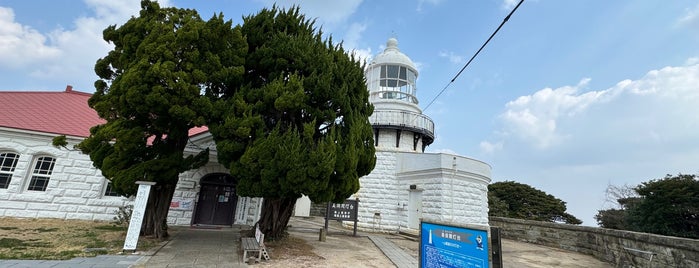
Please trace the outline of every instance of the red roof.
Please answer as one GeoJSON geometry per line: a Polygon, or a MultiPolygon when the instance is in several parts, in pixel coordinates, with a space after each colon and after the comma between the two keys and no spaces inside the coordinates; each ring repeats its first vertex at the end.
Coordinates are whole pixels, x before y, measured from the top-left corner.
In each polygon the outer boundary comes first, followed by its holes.
{"type": "MultiPolygon", "coordinates": [[[[91,94],[72,90],[72,86],[67,86],[66,91],[60,92],[4,91],[0,91],[0,127],[4,127],[72,136],[89,137],[89,129],[93,126],[106,122],[98,116],[96,111],[89,107],[87,102],[91,94]]],[[[207,127],[191,128],[188,135],[192,136],[208,131],[207,127]]]]}
{"type": "Polygon", "coordinates": [[[97,116],[97,112],[88,106],[87,101],[92,94],[82,92],[72,91],[72,87],[68,86],[64,92],[42,92],[20,91],[0,92],[0,126],[4,127],[50,133],[84,137],[89,136],[89,129],[93,126],[106,122],[97,116]]]}

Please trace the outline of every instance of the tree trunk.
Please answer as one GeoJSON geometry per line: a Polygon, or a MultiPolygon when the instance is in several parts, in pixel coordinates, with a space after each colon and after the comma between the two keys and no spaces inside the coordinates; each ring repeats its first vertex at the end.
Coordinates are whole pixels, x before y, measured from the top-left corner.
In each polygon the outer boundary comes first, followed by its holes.
{"type": "Polygon", "coordinates": [[[145,236],[152,236],[158,239],[166,239],[169,235],[167,231],[167,217],[170,205],[176,186],[176,184],[165,184],[159,185],[157,184],[153,186],[148,202],[141,231],[141,234],[145,236]]]}
{"type": "Polygon", "coordinates": [[[273,239],[280,238],[284,232],[294,209],[297,198],[279,198],[273,199],[265,197],[262,206],[261,215],[258,223],[259,229],[266,235],[264,236],[273,239]]]}

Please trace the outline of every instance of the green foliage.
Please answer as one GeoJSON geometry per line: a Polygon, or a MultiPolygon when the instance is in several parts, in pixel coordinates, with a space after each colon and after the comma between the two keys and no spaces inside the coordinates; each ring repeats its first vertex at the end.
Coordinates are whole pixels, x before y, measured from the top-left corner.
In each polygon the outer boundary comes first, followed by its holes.
{"type": "Polygon", "coordinates": [[[595,218],[601,227],[608,228],[652,233],[664,235],[692,238],[699,238],[699,182],[696,175],[680,174],[676,176],[667,175],[662,179],[644,182],[635,187],[609,187],[614,189],[612,196],[616,197],[619,207],[599,211],[595,218]]]}
{"type": "Polygon", "coordinates": [[[496,196],[493,192],[489,191],[488,194],[488,200],[489,216],[502,217],[507,217],[508,213],[508,204],[496,196]]]}
{"type": "Polygon", "coordinates": [[[676,176],[667,175],[665,178],[658,180],[651,180],[647,182],[643,182],[634,189],[641,197],[639,202],[628,210],[628,220],[633,230],[671,236],[675,236],[693,238],[699,238],[699,182],[696,175],[686,175],[680,174],[676,176]]]}
{"type": "Polygon", "coordinates": [[[232,21],[224,21],[223,15],[216,15],[207,21],[202,20],[195,10],[170,8],[162,8],[155,2],[143,0],[139,17],[133,17],[118,28],[114,25],[107,27],[103,33],[104,39],[114,45],[114,49],[96,62],[95,71],[100,79],[95,82],[96,92],[87,103],[107,122],[90,129],[90,136],[76,147],[84,153],[89,154],[94,166],[100,169],[105,177],[110,179],[116,192],[125,196],[133,195],[137,189],[136,181],[152,181],[157,183],[147,209],[145,233],[150,234],[149,229],[157,229],[166,218],[169,203],[180,173],[204,165],[208,160],[209,150],[205,149],[193,155],[185,155],[184,150],[188,142],[190,129],[205,125],[212,112],[212,104],[203,91],[210,96],[227,92],[230,86],[240,82],[243,71],[244,54],[246,45],[238,27],[232,28],[232,21]]]}
{"type": "Polygon", "coordinates": [[[229,167],[233,176],[239,179],[237,189],[239,195],[272,198],[295,198],[305,194],[315,202],[342,201],[359,189],[359,177],[367,174],[373,169],[375,162],[372,129],[367,117],[374,111],[368,100],[368,93],[361,64],[345,52],[341,45],[334,45],[331,40],[323,40],[321,32],[315,29],[312,22],[299,13],[299,9],[280,10],[276,6],[271,9],[264,9],[255,15],[245,17],[241,31],[247,39],[248,51],[245,61],[245,73],[242,78],[242,85],[239,89],[220,92],[214,102],[215,113],[208,127],[216,142],[219,162],[229,167]]]}
{"type": "Polygon", "coordinates": [[[489,200],[490,216],[499,216],[522,219],[553,222],[560,221],[570,224],[578,224],[583,223],[572,215],[565,212],[566,208],[565,202],[549,194],[525,184],[518,183],[513,181],[491,183],[488,187],[489,195],[489,200]]]}
{"type": "Polygon", "coordinates": [[[61,136],[57,136],[52,139],[52,144],[53,146],[58,148],[59,147],[66,148],[68,144],[65,135],[59,135],[61,136]]]}

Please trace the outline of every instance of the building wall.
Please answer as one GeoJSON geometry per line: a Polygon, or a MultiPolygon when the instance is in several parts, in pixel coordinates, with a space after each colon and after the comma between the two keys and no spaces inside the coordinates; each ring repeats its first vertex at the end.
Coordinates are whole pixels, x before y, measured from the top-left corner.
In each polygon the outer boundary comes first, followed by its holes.
{"type": "MultiPolygon", "coordinates": [[[[67,219],[98,220],[108,221],[113,219],[118,208],[131,203],[128,199],[121,197],[103,196],[108,182],[93,165],[89,157],[75,150],[59,149],[51,146],[53,136],[45,134],[0,130],[0,151],[8,151],[18,153],[20,157],[8,188],[0,190],[0,217],[49,218],[67,219]],[[53,156],[56,160],[46,191],[31,191],[27,189],[35,159],[40,156],[53,156]]],[[[73,148],[71,143],[68,148],[73,148]]]]}
{"type": "MultiPolygon", "coordinates": [[[[71,148],[82,140],[77,138],[68,138],[68,148],[56,148],[52,146],[53,134],[14,130],[0,129],[0,152],[11,152],[20,155],[8,189],[0,189],[0,217],[47,218],[110,221],[116,216],[118,208],[133,204],[132,199],[104,195],[108,182],[97,168],[93,167],[89,156],[71,148]],[[35,159],[41,156],[52,156],[56,161],[46,191],[31,191],[27,189],[35,159]]],[[[180,179],[173,197],[173,202],[168,217],[168,223],[174,225],[187,225],[191,223],[199,191],[201,178],[210,173],[229,173],[226,169],[214,161],[217,157],[212,154],[210,163],[196,170],[188,171],[180,175],[180,179]]],[[[236,224],[252,225],[257,220],[260,198],[238,198],[238,207],[236,224]]],[[[209,138],[204,142],[210,142],[209,138]]]]}
{"type": "Polygon", "coordinates": [[[410,227],[409,219],[410,195],[411,191],[420,191],[422,195],[421,212],[422,219],[444,222],[454,222],[488,226],[487,186],[490,181],[490,167],[483,162],[460,156],[445,154],[430,154],[387,151],[377,147],[377,159],[375,169],[368,175],[360,178],[360,189],[353,197],[359,198],[358,227],[365,230],[391,232],[396,232],[410,227]],[[415,185],[415,189],[411,189],[411,185],[415,185]]]}
{"type": "Polygon", "coordinates": [[[475,225],[488,226],[487,187],[491,180],[490,166],[483,162],[462,156],[440,153],[399,153],[397,168],[398,169],[397,178],[404,187],[415,185],[417,189],[422,190],[422,218],[446,223],[450,222],[463,223],[475,225]]]}
{"type": "Polygon", "coordinates": [[[619,267],[699,267],[699,240],[626,231],[592,227],[515,219],[495,217],[490,217],[490,226],[501,228],[501,236],[505,238],[573,251],[594,256],[601,260],[615,264],[619,267]]]}
{"type": "Polygon", "coordinates": [[[398,226],[401,226],[402,217],[398,204],[407,201],[402,192],[397,187],[395,177],[396,158],[397,154],[394,152],[387,152],[376,150],[376,164],[374,169],[370,174],[360,178],[360,188],[354,197],[359,198],[358,219],[358,227],[362,229],[381,231],[398,231],[398,226]]]}

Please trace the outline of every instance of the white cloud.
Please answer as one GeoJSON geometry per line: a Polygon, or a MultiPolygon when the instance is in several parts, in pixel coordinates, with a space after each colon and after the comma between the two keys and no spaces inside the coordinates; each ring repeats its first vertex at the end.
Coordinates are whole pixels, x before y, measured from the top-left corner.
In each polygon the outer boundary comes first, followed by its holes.
{"type": "MultiPolygon", "coordinates": [[[[630,153],[640,147],[658,146],[662,144],[677,145],[689,141],[694,149],[699,150],[699,141],[693,141],[692,135],[699,135],[699,112],[696,105],[699,101],[699,64],[663,68],[650,71],[638,80],[624,80],[605,90],[582,92],[590,80],[584,79],[574,86],[565,86],[554,89],[544,88],[531,95],[523,96],[507,103],[504,111],[499,117],[502,128],[494,139],[504,139],[507,144],[516,143],[541,150],[586,150],[585,145],[598,146],[602,148],[619,148],[621,154],[628,148],[630,153]]],[[[482,148],[484,152],[492,152],[491,142],[483,141],[482,148]]],[[[688,144],[666,150],[682,149],[688,144]]],[[[688,59],[687,63],[696,62],[688,59]]]]}
{"type": "Polygon", "coordinates": [[[343,40],[343,47],[349,51],[354,54],[355,58],[362,62],[366,62],[367,64],[371,61],[372,55],[372,51],[370,47],[360,48],[359,42],[362,38],[362,34],[367,28],[367,23],[355,23],[357,22],[351,24],[346,32],[345,36],[343,40]]]}
{"type": "Polygon", "coordinates": [[[458,64],[463,62],[463,57],[459,55],[456,55],[454,52],[450,51],[440,51],[438,55],[440,57],[447,58],[451,63],[458,64]]]}
{"type": "Polygon", "coordinates": [[[12,69],[19,68],[45,60],[58,58],[61,54],[61,49],[53,45],[47,44],[49,38],[28,26],[22,25],[14,21],[14,11],[9,8],[0,7],[0,68],[5,68],[12,69]]]}
{"type": "Polygon", "coordinates": [[[434,5],[439,5],[444,0],[418,0],[418,5],[416,10],[419,12],[421,12],[423,7],[423,5],[427,4],[434,5]]]}
{"type": "Polygon", "coordinates": [[[695,25],[699,25],[699,5],[698,3],[695,7],[686,9],[685,12],[677,21],[679,25],[689,25],[687,26],[695,25]]]}
{"type": "Polygon", "coordinates": [[[503,9],[508,9],[508,10],[513,8],[517,5],[518,1],[519,0],[504,0],[502,6],[503,9]]]}
{"type": "Polygon", "coordinates": [[[482,151],[487,154],[492,154],[497,151],[501,150],[503,147],[503,143],[504,142],[500,141],[493,143],[486,141],[482,141],[479,145],[482,151]]]}
{"type": "Polygon", "coordinates": [[[566,86],[554,89],[546,88],[538,91],[532,95],[522,96],[506,104],[506,110],[501,116],[507,130],[506,132],[518,138],[534,144],[538,149],[543,149],[556,144],[564,139],[564,134],[557,129],[558,124],[558,120],[572,117],[584,110],[590,105],[600,101],[607,95],[614,91],[592,91],[579,94],[580,89],[586,87],[590,79],[583,79],[575,86],[566,86]]]}
{"type": "MultiPolygon", "coordinates": [[[[68,28],[57,28],[47,33],[42,33],[29,26],[20,24],[14,21],[14,15],[12,9],[0,7],[0,68],[11,68],[18,71],[27,73],[36,79],[67,81],[81,91],[91,91],[93,81],[97,78],[93,72],[94,64],[98,58],[105,56],[112,47],[103,40],[102,32],[107,26],[115,24],[124,24],[131,16],[137,15],[140,8],[139,0],[119,1],[109,1],[87,0],[86,5],[94,12],[93,16],[77,17],[68,28]]],[[[161,1],[164,5],[168,5],[167,1],[161,1]]]]}

